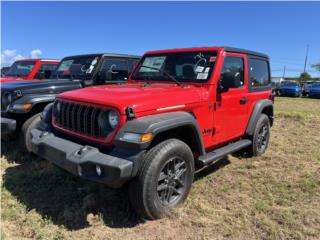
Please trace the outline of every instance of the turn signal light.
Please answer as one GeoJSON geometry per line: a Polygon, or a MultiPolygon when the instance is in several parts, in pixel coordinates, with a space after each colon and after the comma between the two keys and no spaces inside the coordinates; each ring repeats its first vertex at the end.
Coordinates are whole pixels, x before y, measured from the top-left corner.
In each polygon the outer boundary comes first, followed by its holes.
{"type": "Polygon", "coordinates": [[[143,142],[147,142],[151,140],[153,136],[153,134],[151,133],[147,133],[142,135],[141,136],[140,141],[143,142]]]}
{"type": "Polygon", "coordinates": [[[30,103],[25,103],[27,104],[22,104],[21,107],[23,110],[28,111],[32,106],[32,104],[30,103]]]}

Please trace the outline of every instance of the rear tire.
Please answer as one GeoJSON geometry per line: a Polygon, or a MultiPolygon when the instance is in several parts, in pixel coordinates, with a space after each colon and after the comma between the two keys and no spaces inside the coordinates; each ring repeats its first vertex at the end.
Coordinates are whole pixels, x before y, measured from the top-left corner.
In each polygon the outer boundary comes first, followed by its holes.
{"type": "Polygon", "coordinates": [[[249,157],[258,156],[262,155],[266,150],[268,146],[270,135],[270,121],[267,115],[266,114],[262,114],[259,118],[255,127],[252,139],[252,145],[250,146],[246,149],[246,153],[249,157]]]}
{"type": "Polygon", "coordinates": [[[41,113],[39,113],[35,115],[26,120],[22,126],[21,131],[21,135],[20,137],[22,145],[25,150],[30,153],[31,151],[31,147],[32,139],[31,130],[36,128],[40,126],[41,122],[41,118],[40,117],[41,113]]]}
{"type": "Polygon", "coordinates": [[[188,195],[193,181],[194,169],[194,160],[192,152],[186,143],[176,139],[170,139],[162,142],[150,149],[146,154],[141,168],[137,176],[129,185],[129,197],[133,206],[142,217],[152,220],[161,218],[166,216],[170,213],[172,209],[183,203],[188,195]]]}

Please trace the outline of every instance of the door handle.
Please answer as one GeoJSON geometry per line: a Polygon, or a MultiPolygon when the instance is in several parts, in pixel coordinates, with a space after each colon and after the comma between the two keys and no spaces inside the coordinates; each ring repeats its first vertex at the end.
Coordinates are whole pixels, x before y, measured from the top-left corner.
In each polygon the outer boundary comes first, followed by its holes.
{"type": "Polygon", "coordinates": [[[240,99],[240,104],[246,104],[248,102],[248,98],[246,97],[240,99]]]}

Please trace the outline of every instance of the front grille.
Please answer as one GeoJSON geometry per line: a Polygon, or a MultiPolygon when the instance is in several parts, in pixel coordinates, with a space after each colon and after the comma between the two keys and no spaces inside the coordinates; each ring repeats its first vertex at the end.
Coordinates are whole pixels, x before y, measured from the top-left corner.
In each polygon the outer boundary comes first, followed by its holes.
{"type": "Polygon", "coordinates": [[[57,100],[54,105],[55,122],[59,127],[78,133],[92,137],[106,137],[110,133],[112,129],[103,123],[109,119],[103,119],[99,121],[99,118],[109,111],[108,109],[105,109],[88,106],[82,104],[62,101],[61,100],[57,100]],[[57,105],[60,104],[60,111],[57,110],[57,105]]]}

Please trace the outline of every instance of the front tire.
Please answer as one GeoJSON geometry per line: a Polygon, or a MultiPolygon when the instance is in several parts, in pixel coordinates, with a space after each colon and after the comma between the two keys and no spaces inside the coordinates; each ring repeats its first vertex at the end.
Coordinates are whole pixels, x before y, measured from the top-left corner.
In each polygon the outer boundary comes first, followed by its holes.
{"type": "Polygon", "coordinates": [[[40,117],[41,113],[39,113],[35,115],[26,120],[22,126],[21,133],[21,139],[22,145],[26,151],[30,153],[31,152],[31,148],[32,140],[31,130],[39,127],[41,123],[41,119],[40,117]]]}
{"type": "Polygon", "coordinates": [[[129,184],[129,197],[133,206],[142,217],[152,220],[159,219],[168,215],[172,209],[183,203],[188,195],[193,181],[194,169],[194,160],[192,152],[186,143],[176,139],[170,139],[160,143],[149,150],[146,154],[141,168],[136,178],[129,184]]]}

